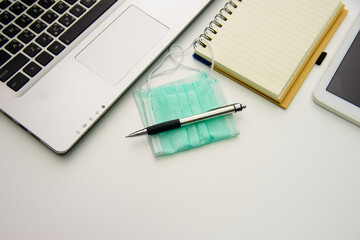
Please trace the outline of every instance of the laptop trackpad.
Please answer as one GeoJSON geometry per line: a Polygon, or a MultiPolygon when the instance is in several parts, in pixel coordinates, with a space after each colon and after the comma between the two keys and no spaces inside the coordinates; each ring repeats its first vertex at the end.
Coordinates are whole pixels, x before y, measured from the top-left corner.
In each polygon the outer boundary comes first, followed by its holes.
{"type": "Polygon", "coordinates": [[[94,72],[114,85],[121,81],[126,74],[150,51],[169,30],[167,27],[134,6],[131,6],[126,10],[86,47],[82,52],[77,55],[76,59],[94,72]]]}

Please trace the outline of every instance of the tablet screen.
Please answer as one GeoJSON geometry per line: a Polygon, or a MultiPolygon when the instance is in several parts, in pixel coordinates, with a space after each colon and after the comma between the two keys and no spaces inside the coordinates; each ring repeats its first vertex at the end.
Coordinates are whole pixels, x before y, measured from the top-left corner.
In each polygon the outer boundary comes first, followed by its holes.
{"type": "Polygon", "coordinates": [[[327,92],[328,91],[345,100],[359,107],[360,107],[360,37],[359,32],[356,37],[343,60],[332,79],[327,88],[327,92]]]}

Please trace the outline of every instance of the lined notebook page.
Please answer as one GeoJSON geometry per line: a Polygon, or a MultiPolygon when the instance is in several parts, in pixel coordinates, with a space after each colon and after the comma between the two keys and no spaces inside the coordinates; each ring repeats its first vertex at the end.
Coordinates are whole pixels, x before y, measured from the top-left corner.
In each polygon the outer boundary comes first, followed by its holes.
{"type": "MultiPolygon", "coordinates": [[[[336,15],[342,5],[341,0],[272,0],[268,1],[260,0],[244,0],[240,3],[235,3],[239,6],[235,9],[231,8],[233,15],[224,15],[228,17],[228,21],[218,20],[224,27],[216,28],[217,34],[207,33],[212,39],[211,43],[214,53],[216,66],[276,100],[280,99],[287,88],[328,26],[336,15]]],[[[198,46],[195,52],[200,56],[210,61],[211,57],[209,48],[198,46]]]]}

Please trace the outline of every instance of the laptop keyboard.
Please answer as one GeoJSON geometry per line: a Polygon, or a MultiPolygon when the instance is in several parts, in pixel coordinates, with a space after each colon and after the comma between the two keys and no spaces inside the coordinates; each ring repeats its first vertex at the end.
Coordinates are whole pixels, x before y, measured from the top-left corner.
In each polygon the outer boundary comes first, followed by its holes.
{"type": "Polygon", "coordinates": [[[45,67],[57,58],[62,58],[64,50],[71,45],[76,38],[83,32],[110,7],[117,1],[115,0],[65,0],[61,1],[49,0],[20,0],[16,1],[4,0],[0,2],[0,81],[15,92],[19,91],[22,87],[41,72],[46,70],[45,67]]]}

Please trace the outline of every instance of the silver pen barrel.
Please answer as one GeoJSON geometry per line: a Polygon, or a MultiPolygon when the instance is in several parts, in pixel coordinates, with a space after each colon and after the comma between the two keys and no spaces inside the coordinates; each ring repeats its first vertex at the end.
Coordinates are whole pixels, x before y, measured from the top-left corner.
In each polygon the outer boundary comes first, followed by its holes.
{"type": "Polygon", "coordinates": [[[246,107],[245,105],[238,103],[234,104],[232,104],[214,109],[208,111],[203,113],[188,117],[180,119],[179,120],[181,125],[184,125],[200,121],[219,116],[227,114],[234,112],[240,111],[246,107]]]}

